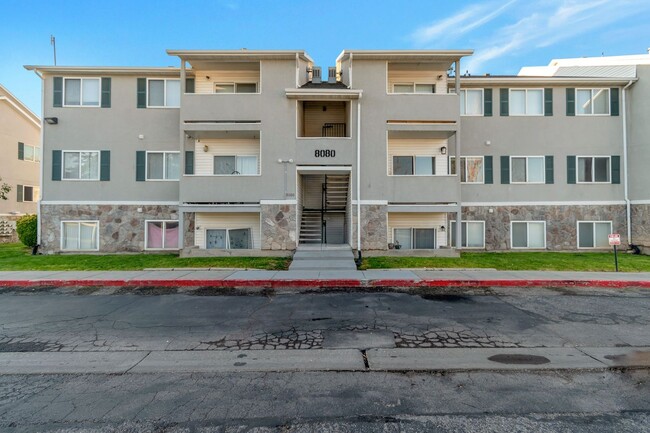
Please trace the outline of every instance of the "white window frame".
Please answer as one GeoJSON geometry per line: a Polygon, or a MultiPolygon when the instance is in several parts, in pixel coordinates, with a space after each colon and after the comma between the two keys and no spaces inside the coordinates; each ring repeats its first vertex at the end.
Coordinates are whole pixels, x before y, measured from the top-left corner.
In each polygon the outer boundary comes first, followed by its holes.
{"type": "Polygon", "coordinates": [[[449,220],[449,246],[454,248],[469,249],[485,249],[485,220],[461,220],[461,231],[462,229],[462,223],[466,223],[465,232],[465,238],[468,239],[468,232],[467,234],[468,227],[467,223],[482,223],[482,246],[478,247],[474,247],[462,246],[462,235],[461,238],[461,245],[460,247],[452,245],[452,237],[455,230],[452,226],[452,223],[456,224],[456,220],[449,220]]]}
{"type": "Polygon", "coordinates": [[[610,116],[611,110],[611,90],[608,88],[575,88],[575,102],[576,106],[575,113],[576,116],[610,116]],[[606,90],[608,94],[607,103],[607,113],[593,113],[593,99],[595,91],[600,91],[602,90],[606,90]],[[577,108],[578,104],[578,90],[586,91],[584,90],[590,90],[591,92],[590,98],[591,104],[591,113],[579,113],[577,108]]]}
{"type": "Polygon", "coordinates": [[[576,180],[576,184],[581,184],[585,185],[596,184],[601,185],[608,184],[612,184],[612,168],[611,155],[577,155],[575,163],[576,180]],[[609,160],[608,167],[608,181],[596,181],[595,178],[595,164],[596,163],[592,162],[592,177],[593,181],[588,182],[579,180],[579,158],[591,158],[592,160],[596,158],[606,158],[609,160]]]}
{"type": "Polygon", "coordinates": [[[60,251],[99,251],[99,245],[100,237],[99,239],[100,229],[100,224],[98,220],[62,220],[60,223],[60,251]],[[78,223],[78,238],[80,243],[82,237],[80,236],[81,230],[81,223],[95,223],[97,226],[95,237],[96,235],[96,242],[97,247],[93,249],[63,249],[64,240],[63,236],[64,232],[63,228],[65,223],[78,223]]]}
{"type": "Polygon", "coordinates": [[[545,156],[535,155],[528,156],[510,156],[510,161],[509,168],[510,180],[509,178],[511,184],[545,184],[546,180],[546,160],[545,156]],[[513,172],[513,168],[512,166],[513,162],[513,158],[524,158],[526,161],[526,181],[522,182],[514,181],[512,180],[513,172]],[[529,163],[528,161],[532,158],[542,158],[542,171],[543,177],[542,181],[534,182],[528,180],[529,176],[529,163]]]}
{"type": "Polygon", "coordinates": [[[101,77],[64,77],[63,80],[62,105],[62,107],[77,108],[101,108],[101,77]],[[83,80],[96,80],[99,82],[98,91],[98,105],[83,105],[83,80]],[[80,80],[80,103],[78,104],[70,105],[65,103],[66,99],[66,80],[80,80]]]}
{"type": "Polygon", "coordinates": [[[180,165],[180,151],[146,151],[145,172],[145,181],[162,181],[166,182],[171,181],[171,182],[175,181],[179,181],[183,171],[180,165]],[[155,179],[149,178],[149,164],[148,166],[149,158],[149,154],[163,154],[163,179],[155,179]],[[165,178],[166,174],[167,159],[166,154],[179,154],[179,179],[171,179],[165,178]]]}
{"type": "Polygon", "coordinates": [[[101,152],[96,150],[61,150],[61,181],[80,181],[84,182],[93,181],[99,181],[101,172],[101,152]],[[81,163],[79,162],[79,178],[75,179],[70,179],[65,177],[65,153],[78,153],[80,162],[81,157],[81,153],[96,153],[98,156],[98,161],[97,174],[96,178],[82,179],[80,175],[81,167],[81,163]]]}
{"type": "MultiPolygon", "coordinates": [[[[462,175],[457,173],[458,174],[452,174],[452,169],[456,167],[453,161],[456,157],[452,155],[453,156],[449,156],[449,164],[448,173],[453,176],[459,176],[461,184],[485,184],[485,161],[484,156],[460,156],[461,163],[458,167],[462,168],[462,160],[469,158],[481,159],[482,162],[483,180],[479,182],[474,182],[462,181],[462,175]]],[[[467,163],[465,162],[465,178],[468,179],[467,167],[467,163]]]]}
{"type": "Polygon", "coordinates": [[[38,163],[41,161],[41,157],[40,150],[41,150],[40,146],[31,145],[29,144],[23,143],[24,150],[25,149],[29,147],[33,149],[33,153],[34,157],[33,159],[28,159],[25,157],[25,153],[23,153],[23,161],[38,163]]]}
{"type": "MultiPolygon", "coordinates": [[[[144,228],[145,234],[145,242],[144,246],[145,246],[144,250],[157,251],[163,251],[161,250],[172,251],[179,250],[180,246],[173,248],[164,248],[165,242],[165,238],[166,234],[165,230],[167,223],[178,223],[179,236],[180,234],[181,226],[179,220],[145,220],[145,230],[144,228]],[[159,248],[154,248],[148,247],[148,223],[163,223],[162,239],[162,243],[163,247],[159,248]]],[[[180,235],[179,240],[180,242],[180,235]]]]}
{"type": "Polygon", "coordinates": [[[414,244],[415,242],[415,230],[434,230],[434,249],[439,249],[440,246],[438,240],[438,232],[439,230],[435,227],[392,227],[392,238],[394,244],[396,239],[395,236],[395,230],[406,230],[406,229],[410,230],[411,243],[412,247],[410,250],[425,249],[423,248],[415,248],[414,244]]]}
{"type": "Polygon", "coordinates": [[[417,82],[397,82],[392,84],[390,94],[405,95],[436,95],[436,88],[437,84],[436,82],[430,83],[432,82],[417,82]],[[433,86],[433,92],[429,93],[430,92],[416,92],[416,85],[429,85],[433,86]],[[411,86],[412,92],[395,92],[395,86],[411,86]]]}
{"type": "Polygon", "coordinates": [[[39,201],[40,199],[40,188],[39,186],[27,185],[21,185],[23,190],[23,196],[22,194],[23,199],[22,202],[31,203],[35,203],[39,201]],[[32,199],[33,200],[25,200],[25,188],[32,188],[32,197],[33,199],[36,194],[36,200],[32,199]]]}
{"type": "Polygon", "coordinates": [[[212,157],[212,176],[261,176],[260,169],[260,156],[257,154],[249,154],[227,155],[218,155],[214,154],[212,157]],[[243,157],[253,157],[253,156],[257,159],[256,169],[256,173],[254,174],[214,174],[214,161],[215,157],[235,157],[235,165],[236,167],[238,158],[243,157]]]}
{"type": "Polygon", "coordinates": [[[580,223],[592,223],[593,225],[592,232],[595,245],[596,233],[596,224],[609,224],[610,228],[608,233],[613,233],[613,222],[610,220],[601,221],[583,220],[577,220],[576,223],[576,245],[578,249],[584,249],[588,250],[599,249],[601,250],[607,247],[598,247],[594,245],[593,247],[580,247],[580,223]]]}
{"type": "Polygon", "coordinates": [[[180,108],[180,105],[176,106],[167,106],[167,81],[178,81],[180,86],[180,79],[174,78],[147,78],[146,83],[146,108],[171,109],[180,108]],[[160,106],[156,105],[149,105],[150,90],[149,83],[151,81],[163,81],[164,83],[163,87],[164,97],[164,105],[160,106]]]}
{"type": "Polygon", "coordinates": [[[522,250],[526,249],[541,250],[547,248],[547,230],[546,221],[540,221],[528,220],[524,221],[510,221],[510,249],[522,250]],[[526,223],[527,227],[527,245],[529,245],[530,235],[529,223],[542,223],[544,228],[544,243],[543,247],[532,247],[528,246],[524,247],[513,247],[513,223],[526,223]]]}
{"type": "Polygon", "coordinates": [[[461,111],[460,116],[476,117],[483,117],[484,115],[485,99],[484,90],[483,88],[477,89],[479,88],[470,88],[466,89],[460,89],[460,98],[463,98],[465,109],[465,113],[461,111]],[[481,91],[481,110],[480,114],[466,114],[467,108],[467,91],[481,91]]]}
{"type": "Polygon", "coordinates": [[[234,82],[212,82],[212,88],[213,94],[221,95],[224,94],[236,94],[240,95],[253,94],[260,94],[260,85],[258,81],[238,81],[234,82]],[[243,84],[255,84],[256,88],[256,92],[241,92],[241,93],[237,91],[238,86],[243,84]],[[232,85],[234,90],[235,91],[231,93],[227,92],[216,92],[215,87],[221,85],[232,85]]]}
{"type": "Polygon", "coordinates": [[[438,155],[421,155],[423,154],[415,155],[403,155],[393,154],[391,156],[391,172],[390,176],[405,177],[426,177],[441,176],[435,173],[436,165],[436,159],[438,155]],[[396,157],[411,157],[413,161],[413,174],[394,174],[394,162],[392,158],[396,157]],[[433,158],[433,168],[434,174],[415,174],[416,166],[416,157],[424,157],[433,158]]]}
{"type": "Polygon", "coordinates": [[[545,116],[545,102],[544,88],[510,88],[508,95],[508,115],[515,117],[529,116],[533,117],[538,116],[545,116]],[[528,114],[528,91],[541,91],[542,95],[541,104],[541,114],[528,114]],[[524,105],[525,113],[523,114],[513,114],[511,111],[511,97],[512,91],[525,91],[524,105]]]}
{"type": "Polygon", "coordinates": [[[248,248],[248,250],[252,250],[256,249],[255,244],[253,228],[251,227],[240,227],[236,228],[232,227],[231,228],[215,227],[206,227],[203,234],[204,242],[203,249],[207,249],[207,230],[226,230],[226,246],[225,250],[232,250],[230,244],[230,239],[229,232],[232,230],[249,230],[250,234],[250,242],[251,248],[248,248]]]}

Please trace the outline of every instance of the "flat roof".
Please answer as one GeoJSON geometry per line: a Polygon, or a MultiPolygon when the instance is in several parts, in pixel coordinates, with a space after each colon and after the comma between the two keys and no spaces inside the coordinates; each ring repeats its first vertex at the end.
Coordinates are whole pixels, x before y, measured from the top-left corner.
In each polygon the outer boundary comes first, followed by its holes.
{"type": "Polygon", "coordinates": [[[461,83],[468,84],[513,84],[518,85],[522,84],[533,85],[538,84],[545,85],[574,85],[579,84],[624,85],[632,81],[637,81],[637,78],[611,77],[583,77],[561,76],[517,76],[515,75],[501,76],[488,75],[490,76],[460,76],[461,83]]]}
{"type": "Polygon", "coordinates": [[[100,74],[123,75],[134,75],[138,74],[159,75],[176,75],[180,76],[180,68],[176,67],[125,67],[103,66],[62,66],[40,65],[24,65],[25,69],[43,73],[54,74],[100,74]]]}
{"type": "Polygon", "coordinates": [[[303,60],[313,63],[311,57],[303,50],[250,50],[246,49],[232,50],[180,50],[168,49],[166,51],[168,55],[177,56],[184,60],[218,60],[231,61],[254,60],[262,60],[266,59],[271,60],[286,60],[295,59],[296,55],[303,60]]]}
{"type": "Polygon", "coordinates": [[[411,61],[454,61],[466,56],[472,55],[475,50],[465,49],[463,50],[343,50],[337,58],[337,62],[348,59],[351,55],[354,58],[360,58],[370,60],[388,60],[411,61]]]}

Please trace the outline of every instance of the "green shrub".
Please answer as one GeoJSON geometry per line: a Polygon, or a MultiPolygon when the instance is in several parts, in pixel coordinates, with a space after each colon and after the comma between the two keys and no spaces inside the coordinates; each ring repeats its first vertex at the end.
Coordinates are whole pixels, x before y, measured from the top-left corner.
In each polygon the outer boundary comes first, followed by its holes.
{"type": "Polygon", "coordinates": [[[29,247],[34,247],[37,243],[37,215],[25,215],[19,219],[16,223],[16,230],[19,238],[21,242],[25,245],[29,247]]]}

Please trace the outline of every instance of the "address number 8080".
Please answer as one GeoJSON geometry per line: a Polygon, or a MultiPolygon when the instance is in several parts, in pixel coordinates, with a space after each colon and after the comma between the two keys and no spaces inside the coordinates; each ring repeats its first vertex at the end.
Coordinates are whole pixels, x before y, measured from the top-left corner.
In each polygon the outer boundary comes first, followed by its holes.
{"type": "Polygon", "coordinates": [[[328,158],[335,157],[336,155],[336,151],[331,149],[316,149],[314,154],[316,158],[321,158],[323,157],[328,158]]]}

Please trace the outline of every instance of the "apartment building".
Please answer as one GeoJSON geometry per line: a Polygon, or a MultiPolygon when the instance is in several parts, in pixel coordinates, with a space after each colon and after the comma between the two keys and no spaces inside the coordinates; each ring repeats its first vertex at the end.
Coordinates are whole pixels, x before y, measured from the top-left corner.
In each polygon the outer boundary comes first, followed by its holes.
{"type": "Polygon", "coordinates": [[[0,150],[3,154],[0,158],[0,186],[7,185],[10,189],[6,195],[7,200],[0,200],[0,242],[14,242],[18,240],[15,231],[15,222],[21,215],[37,213],[37,203],[39,199],[41,144],[41,133],[40,118],[4,87],[0,84],[0,150]]]}
{"type": "Polygon", "coordinates": [[[43,78],[44,155],[40,239],[43,252],[92,251],[104,252],[181,250],[186,254],[288,254],[301,244],[344,244],[370,253],[399,254],[410,249],[428,255],[447,248],[566,250],[607,248],[607,234],[619,231],[628,242],[650,246],[646,228],[637,228],[638,221],[648,221],[650,201],[644,195],[642,162],[649,157],[643,142],[645,125],[632,126],[634,119],[642,119],[647,107],[638,92],[646,66],[639,65],[625,75],[609,71],[594,75],[460,76],[462,58],[472,55],[472,50],[343,50],[333,67],[319,68],[305,51],[201,50],[168,50],[168,54],[180,59],[180,68],[137,68],[26,66],[43,78]]]}

